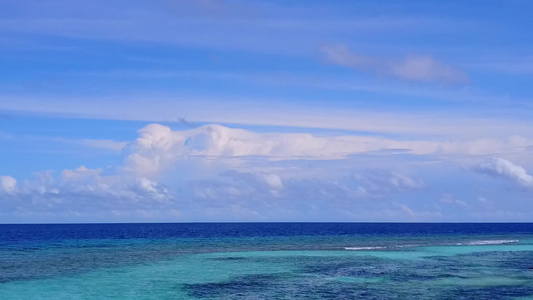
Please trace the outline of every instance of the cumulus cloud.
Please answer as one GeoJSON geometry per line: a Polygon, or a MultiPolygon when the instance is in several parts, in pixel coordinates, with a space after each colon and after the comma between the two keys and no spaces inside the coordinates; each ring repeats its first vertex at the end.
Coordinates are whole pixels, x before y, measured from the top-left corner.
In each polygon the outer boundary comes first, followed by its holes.
{"type": "Polygon", "coordinates": [[[474,168],[474,170],[480,173],[495,177],[505,178],[514,181],[519,184],[525,186],[533,187],[533,176],[529,175],[526,170],[522,167],[511,162],[505,159],[495,157],[490,159],[486,160],[474,168]]]}
{"type": "Polygon", "coordinates": [[[18,184],[14,178],[6,176],[1,178],[1,191],[7,195],[0,204],[4,211],[56,212],[61,211],[84,212],[111,211],[121,215],[128,211],[158,208],[169,210],[176,209],[187,211],[196,210],[200,207],[225,209],[231,205],[239,213],[257,211],[253,208],[276,206],[272,213],[294,206],[293,211],[300,201],[314,201],[323,202],[327,199],[341,202],[347,199],[361,199],[378,196],[393,191],[409,190],[420,186],[420,182],[398,173],[386,173],[385,178],[379,179],[380,175],[366,176],[361,181],[349,176],[341,177],[327,173],[317,172],[301,177],[301,170],[297,172],[299,161],[341,159],[351,154],[382,149],[384,143],[378,139],[372,144],[367,137],[335,136],[318,136],[310,134],[262,133],[216,125],[207,125],[192,129],[180,131],[158,124],[151,124],[139,130],[138,138],[126,146],[124,165],[109,169],[93,169],[82,166],[75,169],[66,169],[56,174],[52,172],[42,172],[37,174],[35,179],[18,184]],[[238,165],[222,164],[220,168],[213,168],[209,161],[241,161],[238,165]],[[184,172],[183,167],[192,160],[200,162],[184,172]],[[193,178],[191,172],[202,172],[201,179],[193,178]],[[274,168],[275,163],[281,164],[274,168]]]}
{"type": "Polygon", "coordinates": [[[67,212],[91,213],[114,210],[129,211],[140,209],[153,209],[159,207],[173,208],[174,196],[168,191],[166,187],[154,181],[141,177],[136,177],[112,175],[102,175],[103,171],[99,169],[90,169],[82,166],[74,170],[64,170],[57,175],[50,171],[38,173],[34,180],[27,180],[18,185],[16,180],[9,176],[0,176],[0,191],[7,194],[0,202],[1,212],[67,212]]]}
{"type": "Polygon", "coordinates": [[[322,51],[327,61],[331,63],[351,68],[356,70],[374,73],[381,76],[388,76],[408,81],[421,82],[434,82],[453,83],[464,82],[468,80],[468,76],[463,72],[436,59],[429,55],[411,55],[399,60],[391,60],[383,58],[371,56],[367,56],[352,52],[346,45],[330,45],[322,47],[322,51]]]}
{"type": "Polygon", "coordinates": [[[142,174],[153,174],[181,158],[188,157],[227,157],[266,156],[281,159],[310,158],[338,158],[347,154],[338,143],[329,145],[327,139],[318,139],[309,134],[268,134],[256,133],[241,129],[235,129],[217,125],[208,125],[185,131],[173,131],[169,127],[157,124],[151,124],[140,130],[138,139],[127,147],[128,155],[126,159],[126,169],[142,174]]]}
{"type": "Polygon", "coordinates": [[[513,137],[504,140],[486,139],[467,141],[415,141],[395,140],[386,138],[354,135],[344,136],[319,136],[307,133],[259,133],[241,129],[230,128],[214,124],[201,126],[190,130],[176,131],[166,126],[158,124],[151,124],[139,130],[139,138],[125,148],[126,154],[125,169],[144,176],[150,176],[156,174],[180,160],[197,157],[210,158],[225,158],[262,157],[272,160],[312,159],[316,160],[343,159],[350,155],[386,150],[396,150],[400,149],[416,155],[441,154],[461,154],[476,155],[496,154],[505,149],[512,147],[522,147],[533,142],[521,137],[513,137]]]}
{"type": "MultiPolygon", "coordinates": [[[[426,155],[488,153],[515,146],[531,143],[526,138],[514,137],[507,140],[449,141],[444,142],[396,140],[389,138],[349,135],[321,135],[305,133],[262,133],[216,125],[207,125],[185,130],[175,130],[159,124],[151,124],[139,130],[139,137],[124,147],[124,164],[104,169],[80,167],[59,172],[40,172],[34,179],[18,182],[11,176],[0,176],[0,206],[2,213],[17,212],[51,213],[56,212],[80,213],[107,212],[122,217],[135,210],[141,216],[158,216],[162,210],[183,217],[194,216],[211,220],[216,216],[222,220],[241,218],[245,220],[280,220],[277,216],[286,216],[287,220],[305,219],[308,213],[318,217],[343,215],[350,219],[351,213],[365,217],[364,211],[386,212],[392,209],[391,218],[410,213],[401,203],[393,209],[387,206],[404,194],[427,191],[426,177],[409,168],[400,168],[403,159],[408,158],[419,163],[422,168],[434,168],[426,163],[426,155]],[[397,158],[386,149],[401,153],[402,159],[397,158]],[[369,157],[377,160],[367,165],[369,157]]],[[[525,185],[533,184],[533,178],[522,168],[499,158],[484,163],[476,170],[490,175],[510,178],[525,185]]],[[[465,206],[463,201],[442,197],[441,203],[465,206]]],[[[418,215],[421,207],[414,205],[411,211],[418,215]]]]}

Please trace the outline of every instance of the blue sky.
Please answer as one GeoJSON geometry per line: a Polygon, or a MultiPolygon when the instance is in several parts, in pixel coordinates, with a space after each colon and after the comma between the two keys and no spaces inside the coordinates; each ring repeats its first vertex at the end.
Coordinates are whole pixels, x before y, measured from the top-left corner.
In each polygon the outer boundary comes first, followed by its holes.
{"type": "Polygon", "coordinates": [[[410,222],[473,221],[533,221],[533,53],[531,1],[238,1],[208,0],[104,1],[0,1],[0,223],[53,222],[179,222],[202,221],[406,221],[410,222]]]}

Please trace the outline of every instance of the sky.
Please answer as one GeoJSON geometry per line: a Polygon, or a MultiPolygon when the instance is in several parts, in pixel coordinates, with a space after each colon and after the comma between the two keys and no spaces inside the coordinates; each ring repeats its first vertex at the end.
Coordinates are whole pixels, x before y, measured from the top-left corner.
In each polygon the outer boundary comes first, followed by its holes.
{"type": "Polygon", "coordinates": [[[135,1],[0,0],[0,223],[145,222],[259,222],[282,221],[333,222],[533,222],[533,74],[532,1],[379,1],[169,0],[135,1]]]}

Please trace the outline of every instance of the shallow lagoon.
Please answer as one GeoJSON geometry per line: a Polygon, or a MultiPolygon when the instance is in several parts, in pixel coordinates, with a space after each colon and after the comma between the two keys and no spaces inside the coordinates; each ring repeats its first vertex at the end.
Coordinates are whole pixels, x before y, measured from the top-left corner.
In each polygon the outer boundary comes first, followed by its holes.
{"type": "Polygon", "coordinates": [[[38,227],[17,229],[16,225],[2,225],[2,242],[0,246],[0,299],[359,299],[533,299],[533,232],[530,224],[478,226],[455,224],[369,224],[281,224],[245,224],[159,224],[87,225],[80,227],[48,228],[38,227]],[[195,234],[186,226],[194,226],[195,234]]]}

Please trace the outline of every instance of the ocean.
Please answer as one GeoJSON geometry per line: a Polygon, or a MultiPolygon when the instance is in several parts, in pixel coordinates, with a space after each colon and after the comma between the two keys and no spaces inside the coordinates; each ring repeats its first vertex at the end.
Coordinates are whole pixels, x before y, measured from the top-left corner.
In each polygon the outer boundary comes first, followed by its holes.
{"type": "Polygon", "coordinates": [[[184,224],[96,224],[0,225],[0,299],[278,299],[533,299],[533,223],[482,224],[390,223],[188,223],[184,224]]]}

